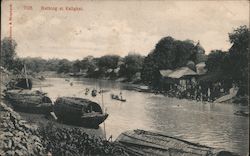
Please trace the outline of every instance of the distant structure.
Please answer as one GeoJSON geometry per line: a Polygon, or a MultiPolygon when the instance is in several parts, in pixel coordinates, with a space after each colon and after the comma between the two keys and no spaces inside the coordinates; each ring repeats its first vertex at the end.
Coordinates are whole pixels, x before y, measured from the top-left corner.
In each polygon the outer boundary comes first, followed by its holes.
{"type": "Polygon", "coordinates": [[[205,62],[207,60],[207,56],[205,55],[205,51],[203,47],[200,45],[200,41],[199,40],[195,47],[196,49],[196,53],[197,51],[196,56],[196,62],[195,63],[197,64],[203,62],[205,62]]]}

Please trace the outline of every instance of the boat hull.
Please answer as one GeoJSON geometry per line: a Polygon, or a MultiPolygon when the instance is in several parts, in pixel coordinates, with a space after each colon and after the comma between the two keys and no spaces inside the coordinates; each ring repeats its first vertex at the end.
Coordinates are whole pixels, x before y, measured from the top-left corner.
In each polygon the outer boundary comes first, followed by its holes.
{"type": "Polygon", "coordinates": [[[14,110],[22,112],[40,114],[47,114],[51,112],[52,110],[52,102],[50,98],[46,96],[45,95],[44,93],[31,91],[25,90],[10,90],[12,91],[7,91],[5,94],[5,99],[13,106],[14,110]]]}
{"type": "Polygon", "coordinates": [[[55,114],[58,118],[59,122],[62,122],[68,124],[92,128],[98,128],[99,125],[107,119],[108,115],[108,114],[102,112],[102,111],[101,107],[97,103],[90,101],[86,99],[70,97],[59,97],[56,101],[54,106],[54,110],[55,114]]]}
{"type": "Polygon", "coordinates": [[[238,156],[237,154],[227,151],[221,151],[221,150],[191,142],[174,137],[168,136],[164,134],[151,132],[142,130],[132,130],[134,131],[129,131],[125,132],[118,136],[118,137],[115,142],[120,145],[132,156],[152,156],[150,155],[159,156],[169,156],[173,155],[180,156],[198,156],[196,155],[203,156],[238,156]]]}
{"type": "Polygon", "coordinates": [[[106,120],[108,116],[108,114],[99,114],[101,115],[93,116],[89,116],[91,117],[85,116],[87,117],[81,117],[81,125],[85,125],[85,127],[99,128],[97,127],[106,120]]]}

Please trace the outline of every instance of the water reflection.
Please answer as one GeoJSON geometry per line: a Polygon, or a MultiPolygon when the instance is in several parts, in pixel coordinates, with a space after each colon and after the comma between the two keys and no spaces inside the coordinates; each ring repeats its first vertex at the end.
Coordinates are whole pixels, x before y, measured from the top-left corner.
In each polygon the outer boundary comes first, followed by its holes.
{"type": "Polygon", "coordinates": [[[110,90],[110,92],[103,93],[105,108],[110,115],[109,116],[105,123],[106,125],[107,136],[112,135],[114,139],[122,132],[128,130],[140,128],[141,129],[163,132],[169,135],[177,136],[184,139],[213,147],[222,148],[240,153],[245,156],[248,152],[249,140],[249,118],[232,115],[235,110],[246,108],[241,108],[237,105],[227,104],[205,103],[166,97],[161,95],[156,95],[149,93],[143,93],[125,89],[131,89],[131,85],[111,81],[83,79],[71,79],[70,82],[74,82],[72,86],[63,79],[57,78],[52,78],[42,82],[45,84],[53,84],[53,86],[43,87],[42,89],[54,100],[59,96],[76,96],[90,99],[99,103],[102,101],[100,95],[94,98],[89,95],[84,94],[86,88],[99,90],[100,88],[110,90]],[[122,96],[128,100],[125,103],[110,99],[110,93],[118,94],[122,91],[122,96]]]}

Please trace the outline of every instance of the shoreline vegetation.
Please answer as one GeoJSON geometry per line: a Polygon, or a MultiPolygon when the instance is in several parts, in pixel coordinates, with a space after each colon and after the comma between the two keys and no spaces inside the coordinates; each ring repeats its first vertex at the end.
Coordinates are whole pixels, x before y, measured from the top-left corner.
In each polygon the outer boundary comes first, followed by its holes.
{"type": "Polygon", "coordinates": [[[229,40],[232,45],[227,51],[217,50],[213,50],[207,55],[200,42],[195,42],[191,40],[180,41],[169,36],[161,38],[151,52],[147,56],[143,56],[133,51],[123,58],[117,55],[106,55],[99,57],[88,56],[82,59],[71,61],[64,59],[53,59],[33,58],[29,57],[25,58],[20,58],[16,56],[15,49],[18,45],[15,41],[8,38],[4,38],[1,43],[2,47],[2,53],[1,70],[7,69],[14,74],[21,75],[24,64],[27,70],[27,74],[33,77],[42,78],[45,76],[43,72],[51,73],[55,72],[60,75],[66,75],[74,77],[84,77],[88,78],[112,80],[146,86],[151,90],[157,93],[161,93],[173,97],[213,102],[214,101],[228,101],[232,95],[236,93],[236,103],[243,103],[247,106],[249,99],[248,69],[249,55],[248,40],[249,28],[246,26],[240,26],[229,33],[229,40]],[[224,96],[225,98],[219,99],[224,96]]]}

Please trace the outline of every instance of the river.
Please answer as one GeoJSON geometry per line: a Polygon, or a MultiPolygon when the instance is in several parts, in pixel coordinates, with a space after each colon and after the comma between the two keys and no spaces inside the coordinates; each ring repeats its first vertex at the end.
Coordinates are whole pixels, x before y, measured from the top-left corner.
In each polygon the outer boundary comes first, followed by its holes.
{"type": "MultiPolygon", "coordinates": [[[[49,97],[51,97],[53,101],[60,96],[75,96],[89,99],[97,102],[101,104],[101,95],[98,94],[94,99],[90,94],[85,96],[85,90],[86,88],[99,90],[101,88],[110,91],[103,94],[104,107],[109,116],[105,123],[105,130],[107,138],[111,135],[113,136],[113,140],[123,131],[135,129],[141,129],[162,132],[168,134],[166,135],[174,136],[194,142],[206,145],[213,147],[226,149],[246,156],[249,151],[249,118],[233,115],[234,111],[242,109],[250,109],[242,106],[230,104],[205,103],[188,100],[182,100],[174,98],[170,98],[162,95],[157,95],[150,93],[143,93],[127,89],[132,85],[112,81],[87,79],[83,78],[72,78],[68,81],[62,78],[47,78],[46,80],[41,82],[42,90],[48,93],[49,97]],[[117,101],[110,98],[110,94],[113,93],[119,95],[121,91],[123,96],[128,101],[124,102],[117,101]],[[70,82],[74,82],[71,87],[70,82]]],[[[104,125],[102,124],[99,128],[104,132],[104,125]]]]}

